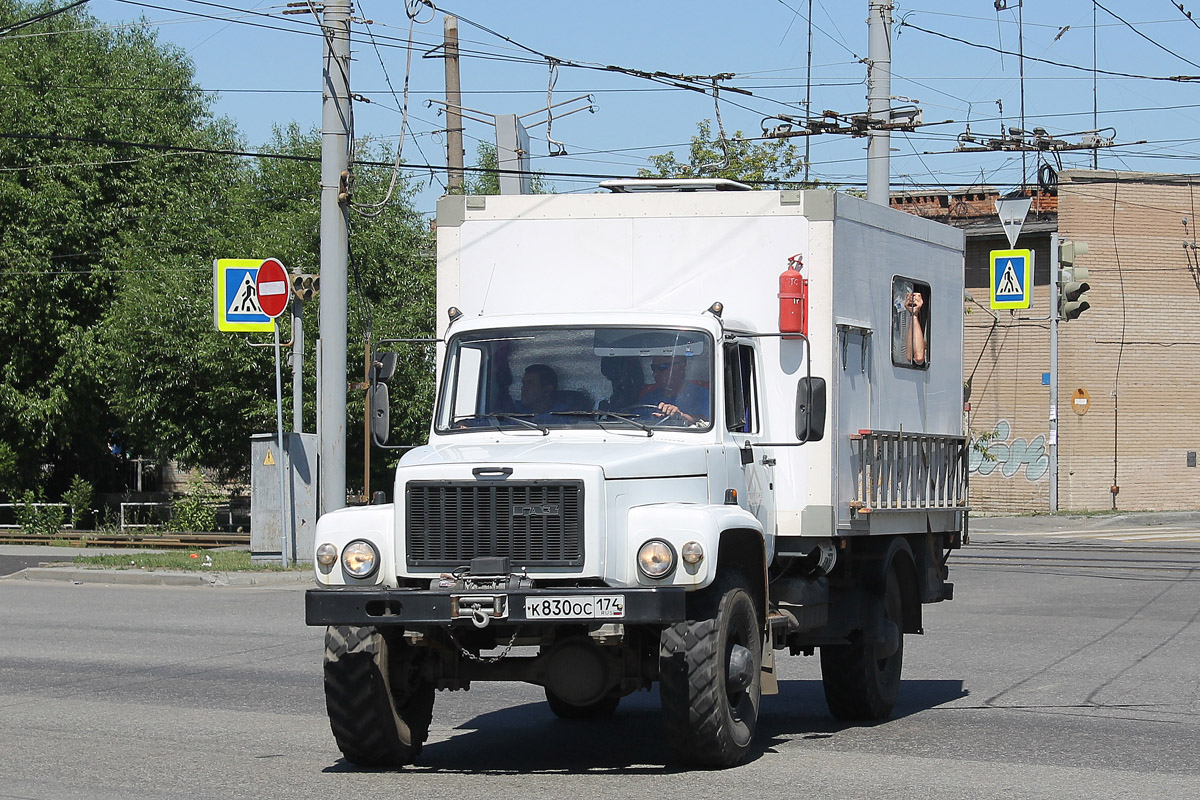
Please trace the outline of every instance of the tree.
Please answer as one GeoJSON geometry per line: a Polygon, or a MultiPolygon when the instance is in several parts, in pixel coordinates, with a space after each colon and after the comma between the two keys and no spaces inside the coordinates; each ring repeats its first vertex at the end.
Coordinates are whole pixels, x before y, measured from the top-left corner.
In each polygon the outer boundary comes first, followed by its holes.
{"type": "MultiPolygon", "coordinates": [[[[226,210],[207,249],[167,275],[130,277],[120,301],[105,320],[104,341],[115,362],[116,405],[128,428],[149,451],[228,476],[246,476],[249,435],[274,430],[274,365],[269,348],[250,348],[247,336],[215,332],[211,304],[211,259],[218,257],[278,257],[287,268],[319,273],[320,137],[316,131],[302,132],[295,123],[275,130],[272,142],[261,149],[266,155],[240,167],[222,204],[226,210]]],[[[387,204],[367,212],[375,216],[351,215],[348,360],[350,380],[356,380],[355,365],[362,364],[366,337],[429,337],[433,334],[431,240],[428,224],[411,206],[412,190],[402,178],[387,204]]],[[[413,442],[427,429],[432,390],[432,361],[408,356],[394,381],[393,427],[397,441],[413,442]]],[[[315,345],[320,297],[304,306],[306,430],[315,427],[315,345]]],[[[390,177],[390,169],[360,166],[355,169],[355,203],[380,203],[390,177]]],[[[347,431],[361,429],[363,408],[361,392],[349,395],[347,431]]],[[[385,155],[367,141],[356,154],[359,161],[381,161],[385,155]]],[[[361,437],[347,436],[351,476],[355,459],[361,464],[361,437]]],[[[283,315],[281,338],[290,339],[289,315],[283,315]]],[[[291,417],[289,392],[284,415],[291,417]]]]}
{"type": "Polygon", "coordinates": [[[646,178],[697,178],[704,177],[721,178],[748,183],[760,188],[780,188],[785,184],[794,185],[794,179],[804,171],[804,159],[798,149],[787,140],[778,139],[759,142],[747,139],[740,130],[727,137],[723,146],[721,140],[712,136],[710,120],[698,122],[698,134],[692,137],[687,162],[679,162],[673,151],[649,157],[651,167],[639,169],[639,176],[646,178]]]}
{"type": "MultiPolygon", "coordinates": [[[[194,84],[192,68],[181,51],[162,45],[145,25],[105,31],[87,14],[74,8],[22,29],[22,35],[0,38],[0,225],[0,349],[5,363],[0,372],[0,462],[10,485],[63,488],[76,472],[96,481],[95,465],[102,463],[110,431],[121,424],[110,403],[110,367],[95,344],[98,326],[129,275],[179,267],[184,253],[193,253],[231,171],[229,158],[149,149],[131,143],[216,150],[234,143],[230,127],[211,118],[206,97],[194,84]]],[[[14,23],[51,8],[48,4],[0,0],[0,25],[14,23]]]]}

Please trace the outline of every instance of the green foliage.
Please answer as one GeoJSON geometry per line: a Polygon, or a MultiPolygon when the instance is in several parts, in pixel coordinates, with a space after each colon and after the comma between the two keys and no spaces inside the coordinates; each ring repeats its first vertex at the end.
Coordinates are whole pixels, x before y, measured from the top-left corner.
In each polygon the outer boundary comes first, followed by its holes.
{"type": "Polygon", "coordinates": [[[982,432],[971,429],[968,434],[971,449],[980,454],[983,461],[991,462],[996,460],[996,456],[990,452],[990,443],[999,437],[999,432],[996,428],[986,432],[982,432]]]}
{"type": "Polygon", "coordinates": [[[77,529],[81,528],[85,519],[92,515],[92,504],[94,496],[94,489],[91,483],[76,475],[72,480],[70,486],[63,494],[63,502],[69,504],[70,508],[71,524],[77,529]]]}
{"type": "MultiPolygon", "coordinates": [[[[231,123],[213,118],[185,53],[160,43],[147,23],[110,31],[78,8],[26,29],[34,35],[4,38],[0,53],[0,240],[0,350],[7,360],[0,374],[0,492],[13,496],[25,486],[64,492],[70,475],[84,476],[100,491],[121,491],[120,466],[107,449],[111,437],[121,441],[125,457],[138,455],[208,469],[220,479],[247,477],[249,435],[274,429],[274,367],[271,350],[247,346],[251,336],[217,333],[212,323],[212,262],[216,257],[278,258],[289,268],[319,272],[320,136],[293,124],[278,128],[264,152],[289,158],[246,159],[201,152],[156,151],[128,143],[162,144],[207,150],[242,149],[231,123]],[[154,93],[119,87],[160,86],[154,93]]],[[[352,213],[349,364],[362,363],[364,340],[386,336],[429,337],[434,330],[432,237],[427,221],[412,208],[413,190],[401,179],[396,192],[369,218],[352,213]]],[[[406,358],[393,386],[394,440],[415,441],[426,429],[432,394],[432,356],[406,358]]],[[[315,343],[320,300],[304,304],[306,429],[315,426],[315,343]]],[[[355,203],[381,203],[392,170],[358,165],[353,171],[355,203]]],[[[14,0],[0,0],[0,24],[16,22],[50,6],[14,0]]],[[[364,141],[355,156],[364,161],[391,161],[381,148],[364,141]]],[[[362,401],[352,395],[347,430],[361,424],[362,401]]],[[[291,337],[285,314],[282,338],[291,337]]]]}
{"type": "Polygon", "coordinates": [[[211,532],[216,530],[217,520],[217,506],[228,498],[202,480],[195,478],[190,481],[188,493],[174,501],[170,518],[166,528],[175,532],[211,532]]]}
{"type": "MultiPolygon", "coordinates": [[[[121,422],[111,403],[110,354],[95,345],[99,325],[133,273],[158,274],[184,263],[205,265],[191,260],[211,218],[212,202],[229,176],[226,159],[206,155],[151,151],[124,142],[210,147],[231,144],[229,132],[210,118],[205,95],[194,85],[192,68],[182,51],[162,45],[147,25],[108,30],[80,9],[73,9],[27,28],[24,35],[6,38],[0,48],[0,132],[0,211],[0,352],[5,353],[6,367],[0,374],[0,440],[14,457],[17,485],[66,484],[67,477],[103,460],[108,430],[121,422]],[[145,85],[164,88],[153,92],[119,88],[145,85]]],[[[0,24],[22,20],[48,5],[0,0],[0,24]]]]}
{"type": "MultiPolygon", "coordinates": [[[[496,171],[499,165],[496,146],[485,141],[478,144],[476,167],[481,171],[469,173],[464,180],[464,193],[468,195],[500,195],[499,175],[496,171]]],[[[543,174],[535,172],[530,176],[530,194],[547,194],[553,192],[553,188],[545,179],[543,174]]]]}
{"type": "Polygon", "coordinates": [[[803,173],[804,165],[803,155],[789,140],[778,139],[759,142],[747,139],[740,130],[727,137],[723,148],[719,137],[713,137],[709,119],[698,123],[698,134],[693,136],[686,162],[680,162],[673,151],[649,157],[651,167],[639,169],[639,176],[647,178],[691,178],[712,177],[750,183],[758,188],[779,188],[784,184],[796,186],[795,178],[803,173]]]}
{"type": "Polygon", "coordinates": [[[17,522],[23,533],[31,535],[53,535],[58,533],[62,530],[65,517],[65,510],[59,505],[44,504],[42,496],[28,489],[24,494],[20,505],[15,508],[17,522]]]}

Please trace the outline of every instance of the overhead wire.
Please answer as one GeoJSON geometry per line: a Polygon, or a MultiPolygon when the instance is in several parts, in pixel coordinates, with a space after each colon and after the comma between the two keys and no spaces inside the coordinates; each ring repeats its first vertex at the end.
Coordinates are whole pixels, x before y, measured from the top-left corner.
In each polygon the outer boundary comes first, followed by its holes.
{"type": "Polygon", "coordinates": [[[1168,48],[1154,39],[1148,36],[1123,18],[1096,0],[1093,0],[1093,5],[1116,19],[1140,37],[1164,52],[1194,67],[1200,68],[1200,64],[1193,61],[1168,48]]]}

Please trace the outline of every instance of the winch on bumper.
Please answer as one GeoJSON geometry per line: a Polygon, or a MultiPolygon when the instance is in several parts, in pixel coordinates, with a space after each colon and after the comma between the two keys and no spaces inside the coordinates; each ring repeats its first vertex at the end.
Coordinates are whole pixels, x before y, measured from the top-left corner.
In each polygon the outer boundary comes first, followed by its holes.
{"type": "Polygon", "coordinates": [[[523,626],[554,625],[583,622],[603,622],[633,624],[672,624],[686,619],[686,590],[681,587],[653,588],[484,588],[432,590],[382,587],[332,587],[307,590],[306,595],[306,621],[308,625],[403,626],[446,626],[460,621],[483,629],[493,623],[518,623],[523,626]]]}

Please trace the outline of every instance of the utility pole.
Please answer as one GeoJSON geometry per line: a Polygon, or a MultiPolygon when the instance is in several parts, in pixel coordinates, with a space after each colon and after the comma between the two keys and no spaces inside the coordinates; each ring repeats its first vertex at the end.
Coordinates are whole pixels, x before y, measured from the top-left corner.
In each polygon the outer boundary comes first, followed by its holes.
{"type": "Polygon", "coordinates": [[[1048,443],[1047,450],[1049,465],[1049,513],[1056,513],[1058,509],[1058,338],[1060,276],[1061,271],[1060,256],[1060,241],[1058,233],[1052,233],[1050,239],[1050,264],[1051,268],[1049,321],[1050,325],[1050,344],[1049,363],[1050,375],[1048,443]]]}
{"type": "Polygon", "coordinates": [[[346,502],[347,325],[348,247],[348,217],[350,196],[349,147],[351,128],[349,81],[350,57],[350,0],[325,0],[323,22],[323,80],[320,233],[320,257],[323,297],[320,307],[319,465],[320,515],[344,507],[346,502]]]}
{"type": "MultiPolygon", "coordinates": [[[[892,0],[869,0],[868,97],[868,117],[875,126],[891,124],[890,80],[891,76],[890,30],[892,22],[892,0]]],[[[867,189],[868,202],[884,205],[890,205],[890,130],[885,127],[872,127],[868,134],[867,189]]]]}
{"type": "Polygon", "coordinates": [[[464,165],[463,132],[461,109],[460,61],[459,56],[458,22],[456,18],[447,14],[444,18],[444,42],[446,95],[448,190],[448,194],[462,194],[464,187],[464,165]]]}

